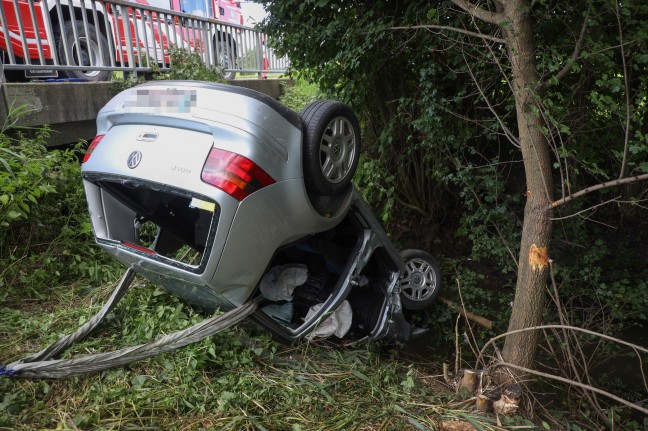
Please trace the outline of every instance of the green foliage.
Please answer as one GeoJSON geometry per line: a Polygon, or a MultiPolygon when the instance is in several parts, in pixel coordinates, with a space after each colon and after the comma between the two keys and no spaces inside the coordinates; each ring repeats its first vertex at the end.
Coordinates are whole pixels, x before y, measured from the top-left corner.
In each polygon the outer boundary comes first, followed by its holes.
{"type": "Polygon", "coordinates": [[[154,65],[154,71],[149,74],[142,74],[135,76],[130,74],[124,79],[112,81],[111,88],[114,93],[118,93],[126,89],[147,81],[147,77],[156,80],[186,80],[207,81],[224,83],[223,72],[222,68],[207,67],[204,63],[199,53],[190,51],[181,47],[173,46],[169,49],[170,71],[166,73],[159,71],[154,65]]]}
{"type": "Polygon", "coordinates": [[[395,199],[394,175],[387,170],[384,165],[377,159],[372,159],[362,156],[359,163],[357,173],[354,179],[355,184],[361,192],[366,200],[372,204],[378,218],[384,223],[388,223],[392,219],[395,199]]]}
{"type": "Polygon", "coordinates": [[[211,67],[207,67],[198,53],[189,51],[173,45],[169,50],[170,64],[170,72],[167,74],[158,74],[157,79],[190,80],[220,82],[224,82],[222,69],[211,67]]]}
{"type": "Polygon", "coordinates": [[[23,139],[18,145],[3,132],[0,136],[0,163],[3,167],[0,171],[0,228],[8,228],[11,221],[26,220],[37,207],[38,199],[55,191],[55,186],[58,166],[61,159],[66,159],[68,155],[49,155],[45,149],[44,144],[49,132],[46,128],[37,133],[34,139],[23,139]]]}
{"type": "Polygon", "coordinates": [[[310,83],[302,79],[297,80],[293,81],[289,84],[284,84],[282,94],[279,100],[286,106],[291,109],[298,112],[311,102],[322,98],[318,85],[310,83]]]}
{"type": "Polygon", "coordinates": [[[477,166],[469,162],[454,173],[447,176],[446,180],[459,186],[459,196],[463,199],[465,212],[460,221],[456,234],[460,237],[467,237],[471,242],[472,258],[478,260],[488,260],[494,262],[496,268],[504,273],[514,274],[517,269],[517,255],[513,252],[520,240],[521,222],[516,215],[521,205],[522,195],[513,195],[505,193],[506,189],[500,170],[504,164],[498,163],[498,159],[494,158],[490,163],[484,166],[477,166]]]}
{"type": "Polygon", "coordinates": [[[40,130],[4,129],[0,131],[0,251],[0,299],[39,297],[53,287],[82,278],[88,282],[102,283],[116,276],[113,264],[108,263],[108,258],[99,253],[94,244],[81,181],[79,156],[82,149],[80,145],[66,150],[48,150],[45,146],[49,131],[46,127],[40,130]]]}
{"type": "MultiPolygon", "coordinates": [[[[516,141],[519,125],[510,85],[511,71],[506,47],[454,32],[422,28],[431,25],[475,30],[471,17],[448,1],[351,2],[259,0],[270,13],[263,25],[280,53],[289,55],[295,74],[316,81],[323,92],[346,101],[355,108],[363,124],[363,156],[355,181],[391,233],[404,247],[428,248],[443,261],[445,295],[458,300],[458,280],[468,309],[496,321],[497,330],[504,331],[513,292],[527,188],[525,167],[516,141]]],[[[544,121],[540,131],[550,144],[555,189],[550,191],[556,199],[611,179],[648,172],[647,97],[648,3],[640,1],[618,2],[587,0],[565,3],[539,0],[531,8],[536,61],[540,77],[537,96],[529,108],[544,121]],[[582,27],[585,33],[581,51],[571,59],[582,27]]],[[[573,322],[595,329],[616,329],[646,322],[645,270],[645,235],[648,230],[645,202],[648,192],[645,182],[589,194],[555,210],[551,254],[563,303],[573,322]],[[619,203],[596,206],[619,195],[619,203]]],[[[429,310],[432,333],[448,341],[454,330],[454,319],[444,306],[429,310]]],[[[480,33],[494,34],[494,27],[479,21],[480,33]]],[[[550,308],[545,319],[555,322],[558,316],[550,308]]],[[[494,11],[492,1],[479,5],[494,11]]]]}
{"type": "MultiPolygon", "coordinates": [[[[217,334],[209,339],[131,366],[127,369],[115,369],[102,374],[59,381],[33,381],[0,379],[0,427],[15,429],[81,429],[94,430],[122,428],[209,429],[239,430],[244,429],[405,429],[414,421],[430,429],[442,418],[455,417],[465,413],[445,404],[453,401],[453,393],[431,389],[429,372],[395,356],[383,355],[372,345],[358,346],[352,349],[328,346],[324,343],[306,343],[296,348],[278,345],[267,336],[256,333],[253,326],[242,326],[217,334]]],[[[148,341],[163,334],[195,323],[204,318],[172,296],[148,285],[137,282],[98,333],[77,345],[70,355],[107,350],[148,341]]],[[[98,308],[110,289],[103,288],[83,298],[64,293],[65,301],[47,303],[52,313],[35,310],[25,313],[3,309],[0,315],[0,331],[15,340],[30,340],[26,345],[9,341],[5,336],[0,343],[0,363],[31,352],[89,318],[98,308]]],[[[478,423],[487,423],[491,419],[470,415],[478,423]]]]}

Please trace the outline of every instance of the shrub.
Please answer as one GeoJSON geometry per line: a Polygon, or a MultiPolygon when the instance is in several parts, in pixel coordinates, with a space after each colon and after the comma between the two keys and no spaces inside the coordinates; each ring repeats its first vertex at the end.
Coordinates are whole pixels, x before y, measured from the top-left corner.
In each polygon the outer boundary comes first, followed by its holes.
{"type": "Polygon", "coordinates": [[[87,282],[100,282],[113,278],[116,272],[114,264],[109,264],[94,244],[81,181],[79,157],[81,150],[81,143],[69,149],[49,151],[45,146],[50,130],[46,127],[28,134],[26,129],[10,128],[6,123],[0,131],[0,269],[0,287],[4,287],[0,299],[13,294],[40,296],[44,290],[64,283],[83,279],[87,282]]]}
{"type": "Polygon", "coordinates": [[[299,111],[311,102],[322,98],[322,95],[318,85],[305,81],[307,80],[300,79],[295,81],[290,85],[283,85],[283,93],[279,100],[286,106],[295,111],[299,111]]]}

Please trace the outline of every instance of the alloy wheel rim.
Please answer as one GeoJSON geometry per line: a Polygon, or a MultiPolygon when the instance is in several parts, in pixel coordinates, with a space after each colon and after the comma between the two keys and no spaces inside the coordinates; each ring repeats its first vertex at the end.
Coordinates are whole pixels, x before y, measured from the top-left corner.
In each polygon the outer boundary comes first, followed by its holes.
{"type": "Polygon", "coordinates": [[[352,169],[352,167],[355,157],[356,138],[354,129],[350,120],[345,117],[340,116],[335,118],[326,126],[320,145],[320,163],[321,171],[325,178],[331,183],[338,183],[344,180],[352,169]]]}
{"type": "Polygon", "coordinates": [[[435,293],[437,283],[436,274],[432,266],[424,260],[419,258],[414,258],[405,262],[405,269],[400,281],[401,291],[405,297],[418,302],[427,300],[435,293]]]}

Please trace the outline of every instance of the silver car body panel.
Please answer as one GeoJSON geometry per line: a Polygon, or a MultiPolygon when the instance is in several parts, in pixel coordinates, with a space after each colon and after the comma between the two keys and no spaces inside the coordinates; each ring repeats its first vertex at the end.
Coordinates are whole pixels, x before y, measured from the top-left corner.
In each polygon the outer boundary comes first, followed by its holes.
{"type": "MultiPolygon", "coordinates": [[[[241,305],[250,297],[277,248],[301,237],[330,229],[342,220],[348,210],[352,194],[350,189],[335,212],[323,216],[313,207],[305,189],[302,170],[302,142],[301,121],[297,115],[278,104],[246,91],[235,90],[230,86],[172,81],[136,86],[117,95],[100,111],[97,120],[98,135],[105,136],[82,168],[92,223],[98,243],[121,262],[180,297],[209,309],[219,307],[226,309],[241,305]],[[179,268],[158,256],[140,252],[111,239],[115,237],[104,220],[116,211],[127,217],[128,210],[115,203],[113,198],[97,184],[103,180],[125,183],[132,181],[153,189],[184,190],[215,205],[217,220],[213,247],[206,255],[208,261],[201,264],[203,271],[179,268]],[[240,202],[221,190],[202,181],[200,175],[207,156],[212,146],[245,156],[266,171],[276,182],[253,193],[240,202]],[[129,167],[129,157],[139,151],[139,164],[129,167]]],[[[118,234],[128,240],[130,226],[118,234]]]]}

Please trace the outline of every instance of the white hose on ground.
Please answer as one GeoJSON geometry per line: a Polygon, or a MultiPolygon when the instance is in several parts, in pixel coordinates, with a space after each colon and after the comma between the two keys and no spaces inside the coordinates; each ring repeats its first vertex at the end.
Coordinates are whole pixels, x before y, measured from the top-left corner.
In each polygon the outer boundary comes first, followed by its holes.
{"type": "Polygon", "coordinates": [[[176,349],[204,339],[228,328],[242,321],[256,310],[258,305],[255,301],[251,301],[222,315],[211,317],[191,327],[169,334],[149,343],[125,348],[109,352],[87,355],[76,358],[54,360],[50,358],[60,353],[95,329],[104,318],[115,306],[123,296],[134,278],[134,272],[129,268],[107,302],[95,316],[74,333],[61,338],[51,345],[37,353],[10,364],[3,368],[0,373],[9,376],[23,378],[43,378],[56,379],[96,372],[124,365],[176,349]]]}

